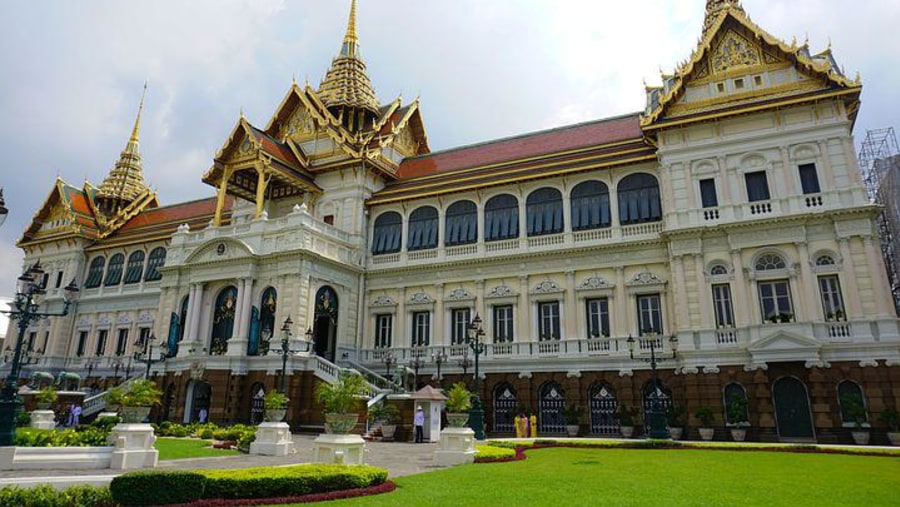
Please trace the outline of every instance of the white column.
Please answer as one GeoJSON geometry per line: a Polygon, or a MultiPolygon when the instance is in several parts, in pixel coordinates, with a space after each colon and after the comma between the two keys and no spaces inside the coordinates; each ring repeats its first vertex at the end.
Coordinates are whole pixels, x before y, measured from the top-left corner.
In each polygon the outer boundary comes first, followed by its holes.
{"type": "Polygon", "coordinates": [[[848,238],[842,238],[838,241],[842,259],[843,272],[844,276],[840,278],[846,288],[844,294],[844,300],[847,306],[846,310],[848,320],[855,318],[862,318],[864,314],[862,309],[860,300],[856,274],[856,267],[853,261],[852,255],[848,238]]]}
{"type": "MultiPolygon", "coordinates": [[[[691,327],[689,314],[687,304],[687,295],[683,256],[674,256],[671,261],[671,265],[673,269],[675,278],[675,298],[674,302],[675,310],[675,331],[686,331],[691,327]]],[[[698,276],[698,290],[702,281],[698,276]]]]}
{"type": "Polygon", "coordinates": [[[627,297],[625,284],[624,267],[616,267],[616,282],[614,303],[616,310],[615,314],[617,318],[613,319],[611,334],[617,336],[622,337],[627,335],[630,331],[629,319],[625,307],[627,297]]]}
{"type": "Polygon", "coordinates": [[[397,302],[397,309],[395,317],[395,324],[394,326],[395,334],[392,338],[392,348],[405,348],[409,347],[410,342],[409,338],[406,334],[407,315],[405,306],[406,300],[406,291],[405,287],[400,287],[397,302]]]}
{"type": "Polygon", "coordinates": [[[189,330],[190,331],[191,343],[194,343],[198,349],[202,349],[203,341],[199,335],[201,311],[202,304],[203,290],[203,285],[199,283],[195,285],[195,295],[191,299],[191,326],[189,330]]]}
{"type": "Polygon", "coordinates": [[[711,312],[712,303],[711,302],[711,289],[706,280],[704,272],[704,259],[702,254],[694,254],[695,266],[695,275],[697,282],[697,295],[700,317],[700,329],[710,329],[715,327],[711,312]]]}
{"type": "Polygon", "coordinates": [[[475,306],[476,312],[480,314],[482,318],[483,322],[487,323],[489,319],[487,317],[487,308],[485,299],[484,295],[485,283],[485,279],[479,279],[475,281],[476,285],[476,301],[475,306]]]}
{"type": "Polygon", "coordinates": [[[876,247],[872,236],[867,236],[862,238],[866,254],[867,261],[869,268],[869,275],[872,282],[876,303],[876,309],[879,316],[889,316],[894,314],[893,297],[887,286],[887,272],[880,252],[876,247]]]}
{"type": "MultiPolygon", "coordinates": [[[[753,310],[757,305],[752,304],[753,299],[755,292],[755,282],[752,288],[745,277],[744,266],[740,249],[731,250],[732,263],[735,281],[734,294],[734,302],[735,322],[737,327],[747,327],[750,323],[754,312],[753,310]]],[[[758,324],[759,320],[753,322],[758,324]]]]}
{"type": "Polygon", "coordinates": [[[571,270],[566,271],[566,297],[564,305],[565,317],[565,327],[562,331],[560,339],[573,339],[585,338],[588,336],[580,336],[578,332],[577,320],[577,304],[575,292],[575,272],[571,270]]]}
{"type": "Polygon", "coordinates": [[[432,345],[440,346],[448,344],[449,342],[447,338],[447,329],[445,325],[444,304],[444,283],[440,282],[434,284],[435,294],[434,327],[434,338],[432,341],[432,345]]]}
{"type": "Polygon", "coordinates": [[[816,304],[817,299],[816,292],[816,280],[811,268],[808,247],[807,243],[803,242],[796,243],[798,251],[800,267],[800,284],[802,285],[804,298],[806,300],[804,320],[820,320],[821,316],[817,308],[821,309],[821,305],[816,304]]]}
{"type": "Polygon", "coordinates": [[[250,310],[252,299],[252,287],[253,283],[252,279],[241,279],[240,283],[237,308],[235,332],[229,341],[227,355],[230,356],[241,356],[246,355],[248,342],[248,337],[250,310]]]}
{"type": "MultiPolygon", "coordinates": [[[[195,341],[195,337],[193,332],[196,313],[195,310],[198,304],[197,284],[189,284],[188,305],[185,321],[181,323],[183,331],[183,343],[179,345],[178,356],[188,356],[188,349],[190,349],[195,341]]],[[[180,306],[176,304],[176,307],[180,310],[180,306]]]]}
{"type": "Polygon", "coordinates": [[[823,166],[821,171],[817,171],[819,175],[824,175],[825,182],[824,189],[827,192],[836,190],[835,176],[828,151],[828,140],[820,140],[818,144],[823,166]]]}
{"type": "Polygon", "coordinates": [[[520,286],[519,291],[520,293],[519,304],[517,313],[519,334],[520,338],[518,341],[523,342],[530,342],[534,341],[531,329],[530,320],[532,313],[530,306],[530,302],[528,282],[528,275],[519,275],[520,286]]]}

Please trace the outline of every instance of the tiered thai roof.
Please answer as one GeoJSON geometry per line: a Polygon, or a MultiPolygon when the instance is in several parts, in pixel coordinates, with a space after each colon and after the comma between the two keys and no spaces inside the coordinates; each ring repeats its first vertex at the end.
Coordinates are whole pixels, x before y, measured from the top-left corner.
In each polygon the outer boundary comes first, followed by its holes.
{"type": "Polygon", "coordinates": [[[141,116],[144,104],[144,96],[142,96],[138,112],[131,135],[115,166],[97,189],[97,200],[106,213],[116,213],[150,192],[144,181],[139,144],[139,136],[141,116]]]}
{"type": "Polygon", "coordinates": [[[318,95],[323,104],[328,108],[344,106],[345,107],[363,109],[374,114],[379,113],[379,103],[371,82],[366,72],[366,66],[359,53],[359,42],[356,30],[356,13],[357,1],[353,0],[347,29],[340,52],[334,59],[331,66],[319,87],[318,95]]]}

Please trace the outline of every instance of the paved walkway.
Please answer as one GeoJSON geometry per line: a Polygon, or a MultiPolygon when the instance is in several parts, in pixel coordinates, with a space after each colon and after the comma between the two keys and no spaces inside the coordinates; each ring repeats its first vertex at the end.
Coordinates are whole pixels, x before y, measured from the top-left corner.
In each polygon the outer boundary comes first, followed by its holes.
{"type": "MultiPolygon", "coordinates": [[[[316,435],[302,434],[293,434],[293,450],[287,457],[273,457],[245,454],[216,457],[172,460],[160,460],[156,470],[226,469],[265,466],[283,466],[312,462],[313,452],[313,441],[316,435]]],[[[367,451],[366,464],[389,469],[389,477],[397,477],[420,473],[435,469],[432,464],[434,452],[437,448],[437,443],[416,444],[401,442],[367,442],[367,451]]],[[[0,487],[8,485],[30,486],[43,483],[50,483],[60,488],[75,484],[105,485],[122,472],[106,470],[81,470],[62,469],[58,470],[44,470],[0,471],[0,487]]]]}

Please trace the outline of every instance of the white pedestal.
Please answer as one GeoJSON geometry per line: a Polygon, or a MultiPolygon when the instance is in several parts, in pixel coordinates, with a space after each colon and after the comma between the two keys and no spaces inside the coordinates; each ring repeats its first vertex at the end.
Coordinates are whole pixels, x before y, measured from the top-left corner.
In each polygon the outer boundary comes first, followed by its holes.
{"type": "Polygon", "coordinates": [[[54,418],[56,416],[52,410],[35,410],[31,412],[31,415],[30,427],[40,429],[54,429],[56,425],[54,418]]]}
{"type": "Polygon", "coordinates": [[[442,430],[439,447],[434,456],[434,465],[440,467],[452,466],[469,463],[473,463],[476,453],[474,445],[475,445],[474,431],[469,428],[457,428],[449,427],[442,430]]]}
{"type": "Polygon", "coordinates": [[[360,435],[354,434],[322,434],[314,440],[314,453],[313,462],[318,463],[357,465],[363,465],[366,451],[365,442],[360,435]]]}
{"type": "Polygon", "coordinates": [[[152,425],[143,423],[120,423],[114,427],[109,438],[114,447],[110,464],[110,468],[120,470],[142,468],[156,468],[158,460],[158,451],[153,447],[156,440],[152,425]]]}
{"type": "Polygon", "coordinates": [[[290,428],[288,424],[283,422],[263,422],[258,427],[255,440],[251,444],[249,454],[271,456],[288,456],[292,443],[290,428]]]}

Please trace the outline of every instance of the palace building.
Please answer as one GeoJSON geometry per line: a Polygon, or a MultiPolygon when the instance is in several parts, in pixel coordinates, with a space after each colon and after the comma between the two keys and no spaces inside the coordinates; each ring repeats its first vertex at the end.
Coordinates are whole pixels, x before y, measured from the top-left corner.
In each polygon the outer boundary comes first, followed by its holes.
{"type": "Polygon", "coordinates": [[[56,183],[20,241],[27,266],[39,260],[46,271],[48,309],[62,305],[62,287],[73,278],[83,290],[71,316],[36,323],[27,336],[36,371],[76,371],[101,390],[114,375],[150,373],[166,394],[157,417],[190,422],[204,408],[213,422],[259,421],[262,395],[285,381],[290,403],[288,419],[295,429],[319,427],[323,418],[311,395],[316,381],[333,381],[342,366],[363,371],[377,390],[404,390],[387,382],[414,373],[410,384],[447,384],[465,378],[481,392],[488,435],[511,434],[514,414],[523,407],[537,412],[540,434],[564,433],[563,406],[585,406],[584,435],[618,435],[617,408],[648,406],[653,387],[648,356],[658,358],[658,390],[664,402],[686,408],[691,429],[697,407],[712,407],[717,428],[733,422],[724,410],[726,398],[747,400],[751,439],[847,442],[851,419],[841,397],[860,394],[873,427],[882,411],[900,405],[900,333],[873,220],[880,210],[869,202],[855,155],[852,133],[860,103],[861,79],[844,75],[830,48],[815,54],[806,44],[788,43],[754,24],[738,0],[708,0],[698,47],[657,87],[647,87],[644,111],[432,153],[418,100],[380,102],[359,51],[355,0],[340,51],[317,88],[293,82],[265,126],[239,117],[206,172],[195,173],[216,192],[209,198],[163,207],[147,184],[153,169],[143,167],[139,147],[140,113],[120,159],[99,186],[56,183]],[[475,358],[465,338],[476,315],[484,332],[478,384],[472,380],[475,358]]]}

